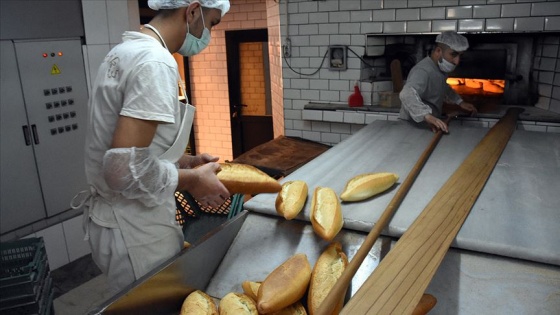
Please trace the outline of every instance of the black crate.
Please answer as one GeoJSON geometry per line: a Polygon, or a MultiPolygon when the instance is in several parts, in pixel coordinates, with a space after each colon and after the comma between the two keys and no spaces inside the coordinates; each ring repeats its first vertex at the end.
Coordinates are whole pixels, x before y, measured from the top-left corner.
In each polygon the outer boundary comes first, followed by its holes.
{"type": "Polygon", "coordinates": [[[36,280],[38,267],[46,262],[46,251],[44,242],[42,237],[38,238],[31,238],[23,239],[11,242],[0,243],[0,287],[6,287],[15,284],[36,280]]]}
{"type": "Polygon", "coordinates": [[[54,294],[52,287],[52,279],[49,274],[46,278],[44,282],[40,287],[38,299],[32,302],[24,303],[5,308],[0,309],[3,315],[42,315],[52,313],[53,294],[54,294]]]}
{"type": "Polygon", "coordinates": [[[0,309],[17,305],[33,302],[38,300],[42,287],[45,283],[50,271],[45,257],[42,263],[38,265],[37,269],[31,272],[32,276],[30,279],[19,283],[13,283],[7,286],[0,287],[2,293],[0,297],[0,309]]]}
{"type": "Polygon", "coordinates": [[[186,192],[176,192],[175,195],[177,208],[176,213],[176,219],[182,226],[190,218],[197,218],[204,214],[219,215],[227,215],[231,217],[240,212],[243,205],[243,200],[244,196],[240,194],[235,194],[227,199],[223,204],[218,207],[207,207],[203,206],[189,194],[186,192]]]}

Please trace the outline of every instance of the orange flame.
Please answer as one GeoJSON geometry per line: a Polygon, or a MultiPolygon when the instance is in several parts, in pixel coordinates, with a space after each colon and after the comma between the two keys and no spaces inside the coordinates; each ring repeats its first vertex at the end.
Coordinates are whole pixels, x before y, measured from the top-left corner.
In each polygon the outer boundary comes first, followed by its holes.
{"type": "Polygon", "coordinates": [[[465,87],[472,89],[469,94],[475,94],[482,91],[492,93],[504,93],[505,84],[505,80],[493,80],[479,79],[457,78],[448,78],[447,83],[457,92],[460,88],[462,93],[467,92],[462,88],[465,87]]]}

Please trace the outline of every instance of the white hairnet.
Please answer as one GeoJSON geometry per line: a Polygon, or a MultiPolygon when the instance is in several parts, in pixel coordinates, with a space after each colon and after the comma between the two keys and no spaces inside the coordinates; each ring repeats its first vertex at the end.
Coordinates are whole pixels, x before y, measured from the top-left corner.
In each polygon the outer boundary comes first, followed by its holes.
{"type": "Polygon", "coordinates": [[[466,51],[469,46],[468,40],[463,36],[453,31],[446,31],[436,36],[436,42],[444,44],[448,46],[452,49],[459,52],[466,51]]]}
{"type": "Polygon", "coordinates": [[[212,8],[221,10],[221,16],[223,16],[229,11],[230,5],[229,0],[148,0],[148,5],[151,9],[155,10],[166,9],[174,9],[187,6],[194,2],[198,2],[203,7],[208,8],[212,8]]]}

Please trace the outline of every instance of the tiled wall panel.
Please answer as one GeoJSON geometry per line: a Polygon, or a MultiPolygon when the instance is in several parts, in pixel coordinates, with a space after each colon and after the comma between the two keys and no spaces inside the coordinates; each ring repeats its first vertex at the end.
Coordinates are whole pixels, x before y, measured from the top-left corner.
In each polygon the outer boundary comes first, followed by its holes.
{"type": "MultiPolygon", "coordinates": [[[[288,35],[293,42],[292,57],[283,63],[283,78],[309,80],[309,84],[305,84],[301,81],[296,85],[284,86],[284,100],[294,101],[301,98],[309,102],[316,102],[345,104],[355,81],[361,76],[352,71],[361,66],[361,61],[352,52],[348,53],[348,71],[329,71],[326,63],[315,75],[300,75],[289,69],[288,64],[297,71],[307,74],[315,72],[318,68],[328,45],[348,45],[351,49],[365,53],[365,34],[409,34],[420,33],[429,34],[449,30],[464,32],[534,32],[541,31],[560,33],[560,1],[528,0],[370,0],[355,1],[337,0],[322,1],[290,0],[287,10],[292,13],[286,20],[284,5],[280,2],[282,21],[289,21],[290,34],[282,33],[283,41],[288,35]],[[328,12],[328,23],[323,15],[317,14],[328,12]],[[314,34],[309,30],[315,30],[317,24],[318,34],[314,34]],[[298,29],[293,33],[291,27],[297,25],[298,29]],[[308,50],[303,47],[312,47],[318,50],[308,50]]],[[[560,113],[560,102],[554,95],[559,69],[557,43],[542,45],[536,76],[540,97],[536,106],[560,113]]],[[[371,90],[388,91],[392,86],[380,86],[391,82],[375,82],[374,86],[361,83],[362,92],[366,105],[379,102],[378,93],[370,93],[371,90]]],[[[387,43],[368,43],[367,54],[380,54],[387,43]]],[[[327,112],[326,117],[322,113],[320,119],[333,124],[341,117],[338,113],[327,112]]],[[[291,123],[286,125],[286,134],[303,134],[296,129],[298,125],[291,123]]],[[[344,121],[355,126],[361,125],[350,114],[344,121]]],[[[289,105],[284,105],[291,110],[290,116],[295,119],[298,110],[289,105]]],[[[363,124],[381,117],[375,116],[364,116],[363,124]]],[[[491,123],[475,121],[470,123],[479,126],[491,126],[491,123]]],[[[318,114],[306,113],[302,117],[307,120],[318,114]]],[[[338,137],[320,136],[324,140],[329,139],[329,144],[338,137]]],[[[387,115],[385,119],[397,119],[397,115],[387,115]]],[[[316,134],[306,133],[317,139],[316,134]]],[[[560,94],[560,86],[556,89],[560,94]]],[[[344,139],[342,133],[340,139],[344,139]]]]}

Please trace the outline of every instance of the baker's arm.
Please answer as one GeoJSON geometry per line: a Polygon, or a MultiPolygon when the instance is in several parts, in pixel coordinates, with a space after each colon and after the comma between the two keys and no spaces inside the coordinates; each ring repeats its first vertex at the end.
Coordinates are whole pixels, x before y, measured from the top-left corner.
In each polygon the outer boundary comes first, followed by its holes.
{"type": "Polygon", "coordinates": [[[462,109],[471,113],[471,116],[475,116],[477,113],[477,108],[471,103],[464,101],[448,84],[446,87],[446,94],[445,96],[448,103],[459,105],[462,109]]]}
{"type": "Polygon", "coordinates": [[[111,148],[104,156],[104,177],[110,188],[131,199],[138,199],[148,206],[152,206],[163,203],[176,190],[186,190],[204,206],[210,206],[215,207],[221,205],[230,194],[218,179],[216,173],[219,169],[219,163],[212,162],[195,169],[177,169],[173,163],[158,158],[150,151],[149,147],[160,122],[138,119],[120,115],[113,137],[111,148]]]}

